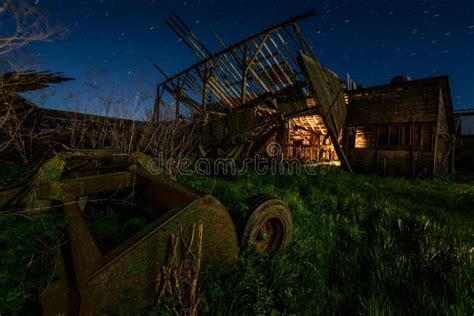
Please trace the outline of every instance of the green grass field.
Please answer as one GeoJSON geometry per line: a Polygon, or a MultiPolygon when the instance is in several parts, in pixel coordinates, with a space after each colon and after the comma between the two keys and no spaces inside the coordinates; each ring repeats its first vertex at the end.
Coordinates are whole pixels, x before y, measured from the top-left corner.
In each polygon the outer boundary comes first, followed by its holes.
{"type": "MultiPolygon", "coordinates": [[[[245,200],[250,196],[259,193],[268,193],[281,198],[291,207],[294,218],[294,234],[291,246],[272,257],[256,254],[248,250],[242,251],[240,265],[228,275],[219,275],[209,268],[201,273],[200,286],[206,292],[200,308],[202,312],[212,314],[291,314],[304,315],[356,313],[365,314],[387,313],[400,314],[451,314],[470,315],[474,309],[474,179],[441,178],[432,180],[389,178],[348,174],[321,168],[317,175],[260,176],[252,173],[233,179],[206,177],[179,177],[179,181],[202,191],[213,193],[232,213],[246,210],[245,200]]],[[[61,215],[36,216],[33,220],[1,214],[0,222],[0,314],[30,311],[38,299],[41,289],[51,281],[55,267],[53,259],[59,249],[57,243],[63,232],[64,223],[61,215]]],[[[115,220],[108,219],[105,224],[110,226],[115,220]]]]}
{"type": "Polygon", "coordinates": [[[302,314],[391,313],[400,314],[471,314],[474,310],[474,182],[449,179],[424,180],[355,175],[334,171],[321,170],[317,176],[260,176],[253,174],[234,179],[199,177],[182,177],[180,181],[202,191],[211,193],[219,198],[233,213],[245,209],[245,198],[257,193],[273,194],[284,200],[292,208],[294,219],[294,232],[292,244],[284,251],[271,258],[247,252],[243,254],[239,268],[228,276],[215,277],[211,270],[204,274],[202,285],[206,292],[205,308],[212,313],[249,314],[289,313],[302,314]]]}

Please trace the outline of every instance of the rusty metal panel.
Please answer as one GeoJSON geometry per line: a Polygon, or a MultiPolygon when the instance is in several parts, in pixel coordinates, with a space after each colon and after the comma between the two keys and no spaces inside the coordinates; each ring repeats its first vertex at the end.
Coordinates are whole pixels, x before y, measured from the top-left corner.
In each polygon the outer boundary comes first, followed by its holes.
{"type": "Polygon", "coordinates": [[[156,221],[147,228],[104,257],[97,267],[96,271],[89,276],[88,285],[88,290],[91,307],[95,313],[130,313],[141,309],[154,303],[156,288],[156,280],[161,267],[165,265],[168,252],[168,241],[171,234],[181,236],[181,227],[184,236],[189,236],[193,224],[201,220],[204,224],[203,249],[203,264],[218,264],[221,269],[227,269],[237,263],[238,249],[236,233],[230,216],[221,203],[211,196],[207,195],[191,203],[183,209],[172,211],[156,221]]]}
{"type": "Polygon", "coordinates": [[[69,235],[71,247],[71,252],[74,263],[75,278],[81,301],[80,314],[89,314],[91,311],[89,301],[89,294],[87,282],[88,275],[92,270],[96,262],[102,257],[92,236],[87,226],[87,224],[77,204],[71,199],[67,199],[64,207],[64,211],[67,219],[69,222],[69,235]]]}
{"type": "Polygon", "coordinates": [[[135,177],[131,172],[125,171],[102,175],[84,177],[54,181],[43,181],[38,183],[36,193],[38,197],[47,200],[54,200],[59,201],[63,200],[65,195],[69,194],[73,194],[77,196],[82,196],[94,193],[103,192],[111,190],[115,190],[146,183],[143,178],[135,177]]]}
{"type": "Polygon", "coordinates": [[[42,183],[60,179],[63,172],[65,165],[65,161],[58,156],[55,156],[40,167],[35,177],[33,184],[32,189],[28,194],[26,198],[26,208],[41,208],[50,206],[50,201],[46,200],[42,200],[39,196],[39,193],[42,183]]]}
{"type": "Polygon", "coordinates": [[[162,175],[152,175],[146,167],[152,162],[151,157],[139,153],[129,155],[131,164],[127,171],[78,178],[37,182],[37,191],[39,198],[62,201],[69,226],[70,247],[66,255],[68,259],[67,270],[72,272],[71,278],[63,276],[59,283],[51,284],[42,298],[42,303],[46,310],[54,310],[55,299],[51,295],[59,294],[58,300],[68,300],[67,304],[57,304],[57,310],[66,310],[72,298],[69,294],[70,289],[78,290],[79,298],[79,314],[128,314],[137,312],[155,303],[157,286],[161,268],[166,264],[168,253],[169,239],[172,234],[183,240],[189,238],[193,225],[197,223],[203,223],[204,229],[202,244],[203,253],[202,264],[213,265],[223,270],[227,270],[236,264],[238,259],[238,247],[236,231],[230,215],[222,204],[212,196],[201,193],[184,186],[162,175]],[[156,219],[145,228],[105,255],[100,252],[78,205],[79,196],[138,185],[148,185],[148,190],[136,198],[145,199],[156,212],[156,219]],[[157,210],[161,204],[166,207],[157,210]]]}

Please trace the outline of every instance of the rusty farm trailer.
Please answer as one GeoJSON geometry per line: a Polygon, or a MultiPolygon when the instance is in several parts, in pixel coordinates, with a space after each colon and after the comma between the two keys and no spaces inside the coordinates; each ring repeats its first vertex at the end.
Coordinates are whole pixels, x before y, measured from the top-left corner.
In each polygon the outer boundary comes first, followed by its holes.
{"type": "Polygon", "coordinates": [[[67,242],[63,248],[55,274],[57,279],[44,290],[41,297],[44,314],[102,314],[133,313],[155,304],[161,268],[167,265],[169,240],[172,235],[189,240],[188,249],[200,248],[202,265],[213,266],[221,270],[227,271],[237,263],[239,246],[252,246],[262,252],[273,253],[289,243],[292,233],[292,218],[289,208],[282,200],[266,195],[259,195],[249,198],[249,215],[242,220],[241,214],[234,214],[233,218],[219,201],[209,194],[202,193],[182,185],[159,173],[160,169],[150,157],[139,152],[127,155],[105,151],[74,151],[60,153],[45,163],[39,168],[32,184],[0,192],[0,209],[5,210],[23,205],[30,215],[40,217],[42,213],[62,210],[68,222],[67,242]],[[117,212],[124,213],[129,212],[132,205],[136,209],[147,207],[150,219],[146,226],[108,250],[101,248],[94,235],[86,218],[99,202],[113,203],[121,195],[127,195],[134,203],[118,206],[117,212]],[[202,242],[199,246],[193,243],[194,225],[202,224],[202,242]]]}

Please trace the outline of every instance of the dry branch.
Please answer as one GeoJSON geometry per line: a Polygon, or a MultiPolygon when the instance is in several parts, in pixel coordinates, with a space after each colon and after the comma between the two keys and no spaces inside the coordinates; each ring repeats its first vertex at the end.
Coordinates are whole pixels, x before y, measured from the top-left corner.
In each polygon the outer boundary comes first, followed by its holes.
{"type": "Polygon", "coordinates": [[[157,280],[156,304],[161,305],[169,311],[176,315],[181,315],[192,316],[197,315],[200,301],[203,293],[199,290],[198,285],[199,276],[201,268],[203,229],[203,223],[199,221],[196,242],[196,255],[191,250],[195,237],[196,224],[193,224],[189,245],[184,240],[184,236],[182,236],[183,244],[185,251],[181,257],[178,251],[179,238],[174,235],[170,235],[170,248],[167,266],[161,267],[157,280]],[[162,302],[165,295],[169,295],[177,300],[178,304],[173,308],[162,302]]]}
{"type": "Polygon", "coordinates": [[[24,0],[5,0],[0,6],[0,30],[3,30],[0,34],[0,58],[20,49],[33,42],[50,40],[65,33],[65,29],[57,24],[52,23],[47,14],[32,2],[24,0]]]}

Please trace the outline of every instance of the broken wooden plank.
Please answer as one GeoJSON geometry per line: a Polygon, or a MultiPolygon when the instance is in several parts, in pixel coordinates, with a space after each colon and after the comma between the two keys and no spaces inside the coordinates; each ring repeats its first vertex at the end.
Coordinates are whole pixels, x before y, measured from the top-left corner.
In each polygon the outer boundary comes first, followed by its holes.
{"type": "Polygon", "coordinates": [[[339,134],[344,125],[347,113],[343,94],[343,90],[339,82],[339,78],[331,72],[323,68],[317,60],[306,55],[300,51],[300,66],[314,98],[318,100],[320,105],[320,113],[326,126],[334,147],[343,167],[347,171],[352,172],[351,167],[343,150],[339,142],[339,134]]]}

